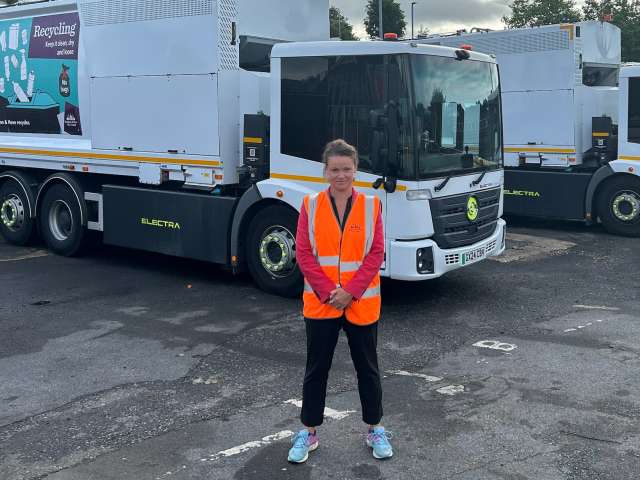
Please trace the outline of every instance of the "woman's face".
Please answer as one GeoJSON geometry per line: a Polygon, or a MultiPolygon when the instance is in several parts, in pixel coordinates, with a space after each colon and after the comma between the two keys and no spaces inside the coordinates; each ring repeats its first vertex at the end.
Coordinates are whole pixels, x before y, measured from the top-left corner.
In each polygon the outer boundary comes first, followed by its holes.
{"type": "Polygon", "coordinates": [[[342,192],[351,191],[356,172],[353,158],[345,156],[332,156],[327,159],[327,164],[325,168],[325,177],[329,183],[333,191],[342,192]]]}

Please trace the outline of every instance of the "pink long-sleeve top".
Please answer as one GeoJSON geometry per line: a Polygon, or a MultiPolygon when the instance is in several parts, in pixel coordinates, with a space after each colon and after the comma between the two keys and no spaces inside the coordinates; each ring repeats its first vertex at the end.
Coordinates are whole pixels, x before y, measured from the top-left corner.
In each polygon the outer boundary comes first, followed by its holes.
{"type": "MultiPolygon", "coordinates": [[[[324,273],[313,253],[309,238],[308,225],[308,216],[303,204],[301,208],[297,227],[296,242],[296,256],[297,262],[305,278],[321,302],[326,303],[329,299],[330,293],[337,287],[324,273]]],[[[370,251],[365,257],[362,264],[351,280],[341,287],[356,299],[360,298],[373,280],[384,259],[384,239],[382,213],[379,210],[372,245],[370,251]]],[[[351,202],[352,206],[359,193],[354,189],[352,195],[351,202]]],[[[327,194],[331,195],[328,189],[327,194]]]]}

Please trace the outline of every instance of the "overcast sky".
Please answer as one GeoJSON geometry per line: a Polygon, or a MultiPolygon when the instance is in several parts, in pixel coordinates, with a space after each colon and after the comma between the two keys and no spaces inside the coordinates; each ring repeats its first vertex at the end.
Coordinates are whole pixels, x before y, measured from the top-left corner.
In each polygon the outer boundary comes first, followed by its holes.
{"type": "MultiPolygon", "coordinates": [[[[481,27],[495,29],[501,29],[505,27],[501,20],[502,16],[510,13],[509,5],[513,0],[415,0],[414,15],[415,15],[414,26],[416,33],[423,26],[429,29],[431,33],[453,32],[461,28],[481,27]]],[[[356,33],[360,38],[365,38],[366,34],[363,23],[366,0],[330,0],[330,4],[340,9],[353,25],[356,33]]],[[[405,14],[407,22],[407,35],[410,36],[411,28],[411,0],[398,0],[405,14]]]]}

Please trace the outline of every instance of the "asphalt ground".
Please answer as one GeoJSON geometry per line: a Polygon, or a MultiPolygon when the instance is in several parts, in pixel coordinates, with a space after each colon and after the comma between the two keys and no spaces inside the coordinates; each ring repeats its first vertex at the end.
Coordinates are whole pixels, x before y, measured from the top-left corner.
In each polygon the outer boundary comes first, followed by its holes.
{"type": "Polygon", "coordinates": [[[506,254],[425,283],[383,282],[383,315],[379,331],[379,355],[383,376],[385,425],[393,434],[394,457],[386,461],[374,461],[364,439],[356,382],[344,335],[339,342],[330,380],[325,424],[319,429],[320,446],[303,466],[286,463],[291,434],[300,428],[298,417],[305,357],[305,340],[300,301],[265,295],[245,276],[233,276],[217,266],[118,248],[98,247],[79,259],[50,256],[42,247],[20,248],[0,243],[0,480],[48,478],[52,480],[197,479],[536,479],[636,479],[640,474],[640,240],[610,236],[595,226],[511,219],[506,254]]]}

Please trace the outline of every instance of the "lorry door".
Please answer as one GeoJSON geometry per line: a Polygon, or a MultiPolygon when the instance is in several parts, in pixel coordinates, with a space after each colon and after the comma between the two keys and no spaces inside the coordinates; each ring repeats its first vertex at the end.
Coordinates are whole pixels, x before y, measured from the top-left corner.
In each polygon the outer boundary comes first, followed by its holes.
{"type": "Polygon", "coordinates": [[[619,159],[634,161],[640,160],[640,76],[635,77],[621,77],[620,108],[619,112],[620,118],[620,130],[619,159]]]}

